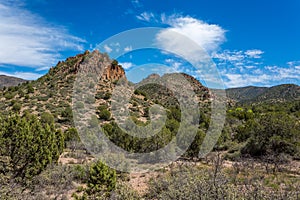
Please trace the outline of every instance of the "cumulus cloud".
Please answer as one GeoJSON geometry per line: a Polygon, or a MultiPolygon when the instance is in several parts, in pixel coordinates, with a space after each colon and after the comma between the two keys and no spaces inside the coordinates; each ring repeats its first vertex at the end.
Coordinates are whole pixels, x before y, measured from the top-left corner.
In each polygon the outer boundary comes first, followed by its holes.
{"type": "Polygon", "coordinates": [[[173,15],[168,16],[164,13],[159,16],[151,12],[144,12],[137,16],[136,16],[139,20],[147,22],[163,24],[168,26],[163,34],[169,33],[170,35],[172,31],[174,31],[183,35],[189,38],[195,42],[207,51],[212,52],[218,49],[221,44],[226,40],[225,35],[226,30],[216,24],[210,24],[198,19],[189,16],[173,15]]]}
{"type": "MultiPolygon", "coordinates": [[[[137,16],[138,19],[151,24],[157,24],[167,26],[156,35],[155,42],[157,47],[163,50],[162,53],[166,52],[171,53],[183,58],[191,63],[194,67],[199,68],[203,71],[202,75],[205,80],[213,80],[215,82],[210,85],[222,84],[221,83],[217,83],[211,77],[212,73],[215,76],[219,73],[211,60],[211,54],[219,50],[220,49],[220,45],[226,41],[226,37],[225,36],[226,30],[216,24],[211,24],[193,17],[176,14],[172,15],[160,14],[162,15],[156,15],[151,12],[144,12],[137,16]]],[[[172,69],[185,69],[185,66],[180,67],[180,63],[172,63],[172,69]]]]}
{"type": "Polygon", "coordinates": [[[187,16],[178,16],[174,15],[170,17],[163,17],[162,20],[167,24],[171,26],[169,29],[170,30],[177,32],[184,35],[188,37],[194,41],[200,46],[209,52],[212,52],[218,49],[221,44],[225,41],[225,32],[226,32],[223,28],[218,25],[214,24],[209,24],[201,20],[187,16]]]}
{"type": "Polygon", "coordinates": [[[50,66],[56,63],[60,58],[60,52],[67,50],[74,50],[81,51],[84,49],[83,45],[86,41],[70,34],[65,27],[61,27],[50,24],[44,21],[41,17],[30,12],[24,9],[17,4],[4,2],[0,1],[0,64],[5,64],[21,66],[27,66],[36,68],[50,66]]]}

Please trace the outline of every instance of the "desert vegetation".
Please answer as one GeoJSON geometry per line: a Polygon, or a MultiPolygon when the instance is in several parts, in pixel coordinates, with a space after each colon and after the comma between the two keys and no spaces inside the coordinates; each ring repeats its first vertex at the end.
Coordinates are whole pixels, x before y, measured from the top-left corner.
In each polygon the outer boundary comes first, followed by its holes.
{"type": "MultiPolygon", "coordinates": [[[[125,77],[124,72],[117,62],[109,60],[108,55],[87,52],[58,63],[56,67],[51,68],[47,74],[35,81],[21,83],[17,86],[4,87],[0,93],[0,199],[197,199],[300,199],[300,102],[298,94],[299,87],[289,85],[272,88],[271,92],[267,89],[251,88],[231,90],[227,102],[226,120],[222,133],[211,153],[202,158],[197,157],[210,124],[212,95],[209,90],[191,76],[184,74],[193,87],[199,102],[200,118],[196,128],[184,127],[184,131],[196,131],[195,138],[187,150],[178,160],[163,168],[141,174],[127,173],[110,168],[105,162],[92,156],[81,141],[79,133],[74,124],[72,106],[78,109],[84,109],[86,103],[95,105],[95,111],[86,124],[87,131],[101,125],[106,136],[114,143],[128,152],[147,153],[162,148],[175,138],[180,126],[184,126],[180,105],[170,90],[157,84],[147,84],[134,90],[128,105],[130,119],[137,125],[145,127],[150,123],[150,107],[157,104],[165,108],[166,120],[159,132],[154,136],[146,138],[137,138],[128,134],[118,126],[112,113],[112,92],[120,77],[125,77]],[[73,84],[79,67],[82,63],[89,61],[94,55],[100,67],[104,65],[113,78],[106,75],[95,87],[92,83],[86,86],[95,89],[94,98],[89,96],[72,105],[73,84]],[[282,87],[288,87],[292,95],[281,96],[282,87]],[[253,94],[259,90],[259,96],[253,94]],[[111,71],[118,68],[119,72],[111,71]]],[[[111,155],[111,158],[124,165],[124,158],[111,155]]],[[[152,157],[164,159],[164,153],[152,157]]],[[[85,113],[78,113],[84,119],[85,113]]]]}

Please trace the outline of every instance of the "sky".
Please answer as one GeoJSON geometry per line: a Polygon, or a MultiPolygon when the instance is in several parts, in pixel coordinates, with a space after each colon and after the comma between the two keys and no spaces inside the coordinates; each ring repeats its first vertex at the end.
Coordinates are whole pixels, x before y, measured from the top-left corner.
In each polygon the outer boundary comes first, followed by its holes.
{"type": "MultiPolygon", "coordinates": [[[[283,1],[259,0],[230,0],[226,1],[212,0],[192,0],[188,1],[176,0],[157,1],[153,0],[89,0],[74,2],[63,0],[0,0],[0,74],[8,75],[33,80],[47,73],[50,67],[55,66],[57,62],[85,51],[97,49],[109,38],[126,31],[138,28],[156,27],[164,29],[156,39],[162,50],[152,49],[133,50],[131,44],[122,49],[127,53],[117,58],[124,68],[130,79],[136,81],[153,72],[168,72],[181,71],[192,74],[201,81],[202,77],[193,70],[193,65],[182,57],[165,52],[163,47],[170,47],[170,43],[178,39],[172,36],[171,31],[184,35],[203,49],[215,64],[222,81],[227,88],[247,86],[271,86],[289,83],[300,85],[300,1],[296,0],[283,1]]],[[[121,48],[118,43],[106,43],[101,50],[113,57],[113,53],[121,48]]],[[[145,37],[137,34],[136,38],[145,37]]]]}

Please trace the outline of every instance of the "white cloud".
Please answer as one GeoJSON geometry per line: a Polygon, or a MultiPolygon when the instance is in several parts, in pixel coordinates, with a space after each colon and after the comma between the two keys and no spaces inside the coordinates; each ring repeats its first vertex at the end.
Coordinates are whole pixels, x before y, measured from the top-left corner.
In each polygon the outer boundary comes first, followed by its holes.
{"type": "Polygon", "coordinates": [[[225,36],[225,32],[226,32],[223,28],[218,25],[214,24],[210,24],[198,19],[188,16],[174,15],[168,16],[164,13],[158,16],[151,12],[144,12],[137,16],[136,16],[138,20],[154,23],[164,24],[170,27],[166,28],[164,33],[170,33],[174,31],[179,33],[189,38],[195,42],[207,51],[212,52],[218,49],[220,45],[226,40],[225,36]]]}
{"type": "Polygon", "coordinates": [[[11,73],[5,72],[0,71],[0,74],[3,75],[16,77],[21,78],[27,80],[35,80],[42,76],[42,74],[29,72],[15,72],[11,73]]]}
{"type": "Polygon", "coordinates": [[[144,12],[139,15],[135,17],[138,17],[136,18],[142,21],[151,22],[151,21],[154,22],[158,22],[158,21],[155,16],[152,12],[144,12]]]}
{"type": "Polygon", "coordinates": [[[132,46],[128,46],[124,48],[124,51],[127,52],[132,51],[132,46]]]}
{"type": "Polygon", "coordinates": [[[225,50],[221,52],[215,52],[212,54],[212,58],[215,58],[223,61],[236,62],[236,61],[240,62],[244,60],[245,56],[243,51],[235,51],[225,50]]]}
{"type": "Polygon", "coordinates": [[[261,84],[268,85],[266,84],[270,82],[270,75],[264,74],[257,75],[247,74],[226,74],[223,76],[229,80],[225,81],[224,82],[226,86],[226,87],[230,88],[235,87],[239,87],[252,85],[261,84]]]}
{"type": "Polygon", "coordinates": [[[166,59],[165,62],[167,63],[168,69],[168,73],[177,72],[178,72],[186,70],[183,68],[186,68],[182,65],[184,64],[178,61],[173,60],[175,59],[166,59]]]}
{"type": "Polygon", "coordinates": [[[166,30],[171,30],[179,33],[184,35],[194,41],[200,46],[206,50],[206,51],[211,52],[216,51],[223,42],[225,42],[225,32],[226,32],[223,28],[218,25],[214,24],[209,24],[205,22],[189,16],[184,16],[186,17],[173,15],[169,17],[162,15],[162,19],[164,23],[170,25],[171,27],[166,30]]]}
{"type": "Polygon", "coordinates": [[[104,45],[104,48],[105,52],[109,53],[112,52],[112,47],[111,49],[108,45],[104,45]]]}
{"type": "Polygon", "coordinates": [[[73,50],[82,51],[84,40],[78,37],[69,34],[66,28],[53,25],[46,22],[40,17],[26,10],[14,3],[4,3],[0,2],[0,64],[6,64],[22,66],[39,67],[51,66],[51,65],[56,63],[60,58],[60,52],[67,50],[73,50]]]}
{"type": "Polygon", "coordinates": [[[261,58],[261,56],[264,52],[260,50],[256,49],[252,49],[254,50],[248,50],[244,53],[251,58],[261,58]]]}
{"type": "Polygon", "coordinates": [[[212,54],[212,57],[217,64],[219,68],[220,69],[225,68],[225,70],[229,71],[229,70],[241,73],[246,73],[252,70],[252,71],[258,68],[262,67],[261,57],[259,57],[263,51],[259,50],[248,50],[244,51],[240,50],[221,50],[223,51],[219,51],[212,54]]]}
{"type": "MultiPolygon", "coordinates": [[[[156,41],[159,47],[167,52],[172,52],[184,58],[193,64],[199,62],[208,64],[211,57],[215,61],[219,69],[227,87],[237,87],[251,85],[262,85],[269,86],[287,82],[294,83],[298,83],[300,79],[300,62],[298,61],[289,62],[287,67],[283,67],[271,68],[264,65],[262,57],[265,52],[259,49],[237,50],[222,50],[220,46],[226,41],[225,35],[226,31],[220,26],[216,24],[210,24],[198,19],[189,16],[173,15],[169,16],[163,13],[159,16],[149,12],[144,12],[136,17],[140,20],[151,23],[164,24],[169,26],[166,28],[157,35],[156,41]],[[186,38],[191,39],[195,43],[188,42],[186,38]],[[200,51],[199,48],[200,45],[205,51],[200,51]]],[[[213,69],[211,66],[201,69],[205,75],[204,79],[212,79],[217,77],[212,75],[218,74],[218,70],[213,69]]],[[[175,64],[170,60],[165,60],[166,63],[174,66],[174,69],[180,69],[185,67],[175,64]]]]}
{"type": "Polygon", "coordinates": [[[133,63],[129,62],[126,62],[122,63],[118,63],[126,70],[127,70],[133,67],[135,65],[133,63]]]}
{"type": "Polygon", "coordinates": [[[300,66],[300,61],[289,61],[291,62],[287,62],[288,67],[289,66],[293,66],[291,67],[296,66],[300,66]]]}
{"type": "Polygon", "coordinates": [[[221,73],[224,78],[225,85],[228,87],[237,87],[253,85],[258,85],[265,86],[276,85],[286,83],[292,83],[299,84],[300,76],[300,71],[297,66],[290,66],[286,67],[276,66],[266,66],[258,69],[250,70],[246,73],[230,72],[229,70],[225,70],[221,73]]]}
{"type": "Polygon", "coordinates": [[[273,73],[272,76],[272,80],[285,80],[294,79],[299,81],[300,79],[300,72],[298,68],[298,66],[281,67],[277,66],[268,66],[264,68],[268,70],[269,70],[270,74],[273,73]]]}

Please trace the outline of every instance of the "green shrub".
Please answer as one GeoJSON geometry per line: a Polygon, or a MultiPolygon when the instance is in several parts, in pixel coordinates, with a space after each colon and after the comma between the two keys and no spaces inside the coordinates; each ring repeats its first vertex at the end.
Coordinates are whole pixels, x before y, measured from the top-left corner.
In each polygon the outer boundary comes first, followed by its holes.
{"type": "Polygon", "coordinates": [[[6,92],[4,96],[7,100],[9,100],[13,98],[14,98],[15,94],[11,92],[6,92]]]}
{"type": "Polygon", "coordinates": [[[5,171],[7,175],[11,174],[19,181],[24,182],[29,179],[38,174],[49,164],[58,160],[59,156],[63,149],[64,144],[62,132],[55,129],[54,124],[43,124],[33,115],[28,114],[28,112],[21,117],[15,114],[7,117],[8,118],[0,118],[0,144],[1,148],[0,152],[0,156],[9,158],[5,166],[10,166],[5,171]]]}
{"type": "Polygon", "coordinates": [[[100,111],[99,115],[100,119],[107,120],[109,120],[111,116],[111,114],[108,110],[104,109],[101,111],[100,111]]]}
{"type": "Polygon", "coordinates": [[[14,112],[20,112],[22,105],[19,103],[17,102],[13,104],[12,109],[14,112]]]}
{"type": "Polygon", "coordinates": [[[86,195],[90,197],[108,197],[110,196],[110,192],[115,189],[116,185],[116,172],[115,170],[110,168],[100,161],[97,161],[90,166],[88,173],[87,188],[85,192],[84,196],[86,195]]]}
{"type": "Polygon", "coordinates": [[[43,112],[41,115],[41,119],[40,119],[42,123],[50,124],[54,123],[54,118],[52,114],[48,112],[43,112]]]}

